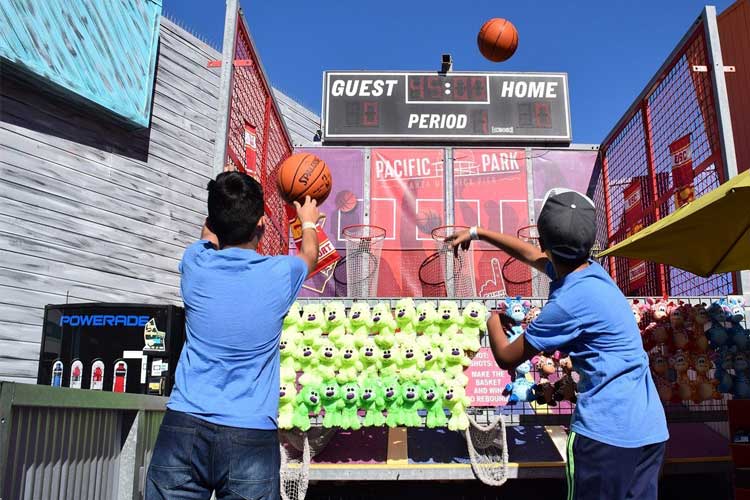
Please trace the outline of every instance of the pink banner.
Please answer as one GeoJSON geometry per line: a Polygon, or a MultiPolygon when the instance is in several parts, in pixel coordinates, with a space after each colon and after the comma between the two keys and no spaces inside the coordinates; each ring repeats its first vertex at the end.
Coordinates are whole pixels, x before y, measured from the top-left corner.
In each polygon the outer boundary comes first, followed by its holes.
{"type": "Polygon", "coordinates": [[[465,373],[469,380],[466,392],[471,402],[471,406],[478,407],[491,407],[503,405],[507,404],[507,395],[503,395],[505,387],[511,380],[508,372],[499,368],[494,360],[491,349],[483,346],[473,359],[471,365],[466,369],[465,373]]]}

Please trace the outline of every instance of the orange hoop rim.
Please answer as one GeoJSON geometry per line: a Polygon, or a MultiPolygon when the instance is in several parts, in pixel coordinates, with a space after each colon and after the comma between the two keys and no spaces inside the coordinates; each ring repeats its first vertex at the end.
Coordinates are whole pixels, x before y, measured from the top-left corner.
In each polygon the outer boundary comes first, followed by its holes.
{"type": "Polygon", "coordinates": [[[342,238],[348,241],[370,241],[375,240],[377,241],[385,239],[387,234],[385,229],[377,225],[359,224],[346,226],[342,230],[342,238]],[[356,229],[365,229],[365,228],[370,230],[370,235],[366,236],[355,234],[356,229]]]}
{"type": "Polygon", "coordinates": [[[451,229],[455,229],[454,233],[461,230],[468,230],[470,226],[460,225],[444,225],[433,228],[431,232],[431,237],[436,241],[440,242],[444,242],[447,236],[439,236],[437,233],[442,230],[451,229]]]}

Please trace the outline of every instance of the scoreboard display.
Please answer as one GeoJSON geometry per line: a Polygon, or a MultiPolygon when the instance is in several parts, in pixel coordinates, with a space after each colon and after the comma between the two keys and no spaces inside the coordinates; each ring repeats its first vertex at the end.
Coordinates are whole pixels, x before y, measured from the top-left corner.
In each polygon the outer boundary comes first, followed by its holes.
{"type": "Polygon", "coordinates": [[[333,143],[406,141],[411,142],[482,142],[515,143],[524,142],[569,143],[571,138],[567,73],[495,73],[377,72],[338,71],[324,73],[323,98],[323,141],[333,143]]]}

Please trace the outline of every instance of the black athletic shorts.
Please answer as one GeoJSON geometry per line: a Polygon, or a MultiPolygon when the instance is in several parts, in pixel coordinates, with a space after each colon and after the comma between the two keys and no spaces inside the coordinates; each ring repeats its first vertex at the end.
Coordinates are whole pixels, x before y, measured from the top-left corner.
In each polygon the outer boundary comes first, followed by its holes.
{"type": "Polygon", "coordinates": [[[571,432],[568,436],[566,473],[568,486],[568,500],[658,500],[658,482],[665,449],[665,442],[634,448],[625,448],[609,445],[571,432]]]}

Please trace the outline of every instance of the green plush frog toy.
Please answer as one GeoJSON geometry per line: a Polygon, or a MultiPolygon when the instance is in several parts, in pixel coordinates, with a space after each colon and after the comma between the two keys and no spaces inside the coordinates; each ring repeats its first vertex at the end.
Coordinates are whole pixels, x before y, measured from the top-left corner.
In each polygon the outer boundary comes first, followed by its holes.
{"type": "Polygon", "coordinates": [[[396,377],[387,377],[382,379],[383,387],[384,407],[387,413],[386,424],[389,428],[394,428],[400,425],[402,409],[402,394],[400,385],[396,377]]]}
{"type": "Polygon", "coordinates": [[[327,428],[338,427],[341,425],[342,411],[344,404],[341,395],[341,389],[335,380],[331,379],[326,381],[321,385],[320,392],[322,407],[325,413],[323,420],[323,426],[327,428]]]}
{"type": "Polygon", "coordinates": [[[378,378],[367,378],[361,383],[360,390],[360,408],[365,410],[364,426],[383,426],[386,420],[382,412],[385,406],[385,403],[382,384],[378,378]]]}
{"type": "Polygon", "coordinates": [[[277,421],[279,429],[291,429],[293,426],[293,420],[295,405],[295,400],[297,393],[293,382],[291,383],[286,383],[282,381],[280,386],[279,397],[279,412],[277,421]]]}
{"type": "Polygon", "coordinates": [[[292,424],[296,428],[304,432],[311,428],[310,415],[317,415],[321,407],[321,403],[318,388],[313,386],[308,386],[303,388],[301,392],[297,395],[292,424]]]}
{"type": "Polygon", "coordinates": [[[375,336],[374,339],[377,345],[382,349],[386,349],[392,347],[395,343],[395,332],[397,325],[393,317],[391,309],[389,304],[385,302],[380,302],[372,309],[372,331],[375,336]]]}
{"type": "Polygon", "coordinates": [[[419,385],[411,381],[406,381],[402,386],[402,397],[400,425],[410,427],[419,427],[422,423],[422,417],[419,416],[418,412],[423,406],[420,398],[421,394],[419,385]]]}
{"type": "Polygon", "coordinates": [[[448,422],[448,428],[451,430],[466,430],[469,426],[469,421],[466,413],[466,409],[470,404],[470,400],[466,395],[464,387],[455,381],[452,381],[447,383],[444,399],[444,406],[449,409],[451,416],[448,422]]]}
{"type": "Polygon", "coordinates": [[[426,424],[429,428],[445,427],[448,422],[443,407],[443,393],[441,388],[431,379],[422,379],[420,382],[421,398],[422,404],[427,411],[426,424]]]}
{"type": "Polygon", "coordinates": [[[339,343],[349,329],[349,321],[346,316],[346,312],[344,304],[339,301],[331,301],[326,304],[324,310],[323,314],[326,321],[325,331],[328,335],[329,340],[340,349],[339,343]]]}
{"type": "Polygon", "coordinates": [[[360,399],[360,391],[358,385],[355,383],[347,383],[341,388],[344,407],[342,411],[341,428],[346,429],[357,430],[361,428],[361,424],[358,414],[358,410],[360,399]]]}

